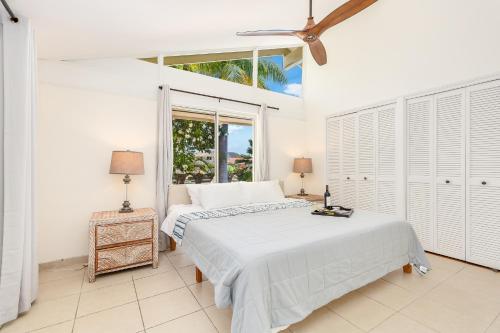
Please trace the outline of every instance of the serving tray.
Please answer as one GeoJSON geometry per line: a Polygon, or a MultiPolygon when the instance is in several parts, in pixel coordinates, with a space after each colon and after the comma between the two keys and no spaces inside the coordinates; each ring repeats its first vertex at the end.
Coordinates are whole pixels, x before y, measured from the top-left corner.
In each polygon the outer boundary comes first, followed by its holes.
{"type": "Polygon", "coordinates": [[[327,209],[323,208],[321,209],[317,209],[311,212],[311,214],[316,215],[326,216],[343,217],[349,218],[352,214],[354,210],[351,208],[347,208],[340,206],[333,206],[332,209],[327,209]]]}

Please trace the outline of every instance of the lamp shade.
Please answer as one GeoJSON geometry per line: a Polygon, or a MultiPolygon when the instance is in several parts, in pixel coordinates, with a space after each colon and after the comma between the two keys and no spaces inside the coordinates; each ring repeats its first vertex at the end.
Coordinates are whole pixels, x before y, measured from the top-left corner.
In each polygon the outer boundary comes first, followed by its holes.
{"type": "Polygon", "coordinates": [[[295,158],[294,161],[293,172],[298,173],[312,173],[312,159],[310,158],[295,158]]]}
{"type": "Polygon", "coordinates": [[[111,161],[109,174],[141,175],[144,174],[144,170],[143,153],[139,152],[130,151],[113,151],[111,161]]]}

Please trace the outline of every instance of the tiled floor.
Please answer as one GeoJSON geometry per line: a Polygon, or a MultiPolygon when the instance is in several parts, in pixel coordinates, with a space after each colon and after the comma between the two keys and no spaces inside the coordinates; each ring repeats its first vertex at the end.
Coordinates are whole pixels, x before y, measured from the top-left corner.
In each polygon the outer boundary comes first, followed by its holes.
{"type": "MultiPolygon", "coordinates": [[[[219,310],[214,305],[213,288],[208,281],[196,285],[194,278],[194,267],[188,258],[180,251],[160,254],[160,267],[154,271],[150,266],[97,277],[96,283],[89,284],[82,264],[77,264],[40,271],[40,294],[31,311],[3,327],[0,332],[77,333],[135,333],[139,332],[156,333],[166,332],[187,333],[198,333],[230,332],[231,310],[219,310]]],[[[309,317],[287,329],[286,333],[336,333],[365,332],[384,333],[401,332],[410,333],[429,332],[472,333],[477,332],[500,333],[500,273],[449,259],[428,254],[434,268],[425,278],[415,274],[403,274],[402,270],[398,270],[371,284],[349,294],[312,313],[309,317]]]]}

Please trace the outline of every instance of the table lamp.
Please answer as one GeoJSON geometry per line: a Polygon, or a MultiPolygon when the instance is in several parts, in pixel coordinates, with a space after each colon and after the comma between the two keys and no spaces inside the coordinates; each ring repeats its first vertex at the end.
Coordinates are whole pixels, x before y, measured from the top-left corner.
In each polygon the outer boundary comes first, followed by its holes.
{"type": "Polygon", "coordinates": [[[124,182],[126,190],[125,191],[125,200],[122,205],[119,211],[121,213],[127,213],[134,212],[128,200],[128,185],[131,181],[130,175],[144,175],[144,170],[143,153],[126,150],[127,151],[113,151],[112,154],[110,167],[109,174],[124,174],[123,182],[124,182]]]}
{"type": "Polygon", "coordinates": [[[303,158],[295,158],[294,161],[293,172],[298,173],[300,173],[300,176],[302,180],[302,187],[299,194],[297,194],[301,196],[305,196],[309,195],[305,192],[304,187],[304,181],[305,173],[312,173],[312,159],[310,158],[305,158],[301,157],[303,158]]]}

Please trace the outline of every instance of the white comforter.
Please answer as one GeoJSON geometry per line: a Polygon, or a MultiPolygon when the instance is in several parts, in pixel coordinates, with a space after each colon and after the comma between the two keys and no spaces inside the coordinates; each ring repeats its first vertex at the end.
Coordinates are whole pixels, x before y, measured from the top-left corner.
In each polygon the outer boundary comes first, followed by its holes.
{"type": "Polygon", "coordinates": [[[232,332],[256,333],[269,332],[271,328],[281,327],[302,320],[314,310],[347,293],[377,279],[409,262],[430,267],[423,250],[410,224],[388,215],[357,211],[349,219],[310,215],[311,207],[286,209],[214,219],[192,221],[186,227],[182,247],[195,263],[215,286],[215,303],[220,308],[233,306],[232,332]]]}
{"type": "Polygon", "coordinates": [[[163,222],[161,226],[161,230],[169,236],[172,236],[174,227],[175,227],[176,220],[180,215],[199,211],[203,211],[203,207],[197,205],[187,204],[176,204],[178,205],[173,205],[168,209],[167,216],[163,222]]]}

